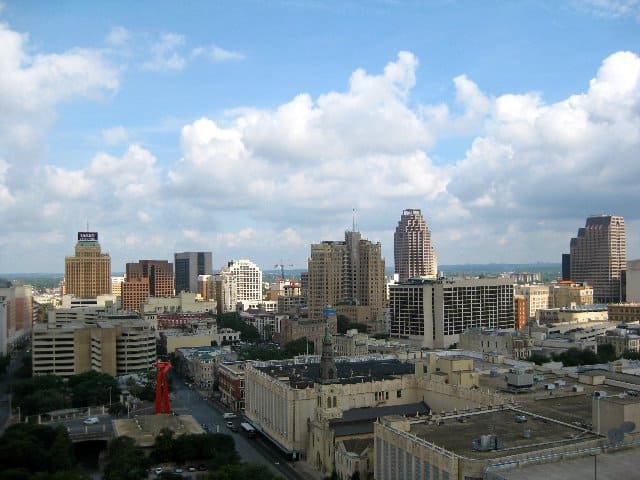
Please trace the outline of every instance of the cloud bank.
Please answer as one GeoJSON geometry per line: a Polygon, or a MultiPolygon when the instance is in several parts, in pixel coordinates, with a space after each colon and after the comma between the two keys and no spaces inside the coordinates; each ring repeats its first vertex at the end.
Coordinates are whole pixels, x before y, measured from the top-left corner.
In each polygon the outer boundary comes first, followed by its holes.
{"type": "MultiPolygon", "coordinates": [[[[392,265],[392,232],[403,208],[421,208],[431,227],[441,263],[504,261],[558,261],[575,231],[591,213],[614,213],[626,216],[631,243],[637,242],[640,165],[640,58],[633,52],[617,52],[606,58],[582,91],[550,104],[540,92],[517,92],[491,96],[465,74],[452,79],[456,104],[416,105],[411,93],[419,79],[419,60],[410,52],[401,52],[378,73],[354,69],[343,91],[330,91],[315,97],[303,92],[271,109],[238,106],[220,118],[200,117],[182,127],[179,138],[182,157],[161,166],[151,148],[136,143],[122,147],[119,155],[98,152],[82,166],[73,168],[58,164],[34,164],[34,145],[43,147],[58,105],[65,100],[115,94],[119,87],[119,74],[97,51],[75,50],[58,54],[29,56],[24,48],[28,38],[1,25],[0,88],[0,221],[13,227],[1,240],[0,270],[37,270],[37,262],[48,262],[46,270],[61,271],[62,257],[73,249],[73,234],[89,218],[114,258],[113,271],[124,270],[124,262],[153,257],[170,258],[174,250],[212,249],[218,265],[235,256],[248,256],[268,267],[281,259],[304,265],[310,243],[339,238],[352,221],[352,209],[357,209],[357,221],[365,237],[383,242],[388,264],[392,265]],[[457,142],[463,155],[442,159],[437,150],[444,140],[457,142]],[[45,259],[38,252],[38,234],[53,245],[45,259]],[[28,256],[22,268],[14,256],[28,256]]],[[[186,43],[179,37],[163,37],[148,67],[151,71],[183,68],[176,51],[186,43]]],[[[117,145],[128,141],[126,128],[106,125],[101,134],[106,144],[117,145]]],[[[107,40],[113,44],[127,41],[128,31],[113,30],[107,40]]],[[[218,51],[223,60],[234,59],[234,52],[218,51]]],[[[216,56],[215,49],[197,53],[216,56]]]]}

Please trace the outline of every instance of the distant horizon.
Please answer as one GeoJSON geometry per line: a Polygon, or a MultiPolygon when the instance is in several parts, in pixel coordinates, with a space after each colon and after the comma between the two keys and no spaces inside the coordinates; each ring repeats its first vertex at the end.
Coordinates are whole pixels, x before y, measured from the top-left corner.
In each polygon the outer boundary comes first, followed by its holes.
{"type": "MultiPolygon", "coordinates": [[[[561,262],[541,262],[525,263],[500,262],[480,263],[448,264],[439,265],[438,271],[444,271],[448,268],[477,267],[488,267],[493,266],[498,267],[502,266],[507,267],[543,266],[547,268],[561,268],[561,262]]],[[[0,273],[0,278],[5,278],[12,275],[27,276],[39,275],[56,276],[64,276],[64,272],[11,272],[7,273],[0,273]]],[[[261,269],[263,273],[278,273],[279,269],[275,268],[267,269],[261,269]]],[[[285,270],[285,276],[287,271],[292,271],[299,272],[306,271],[306,268],[289,268],[285,270]]],[[[117,276],[122,275],[126,272],[112,272],[112,276],[117,276]]],[[[385,273],[394,271],[394,267],[386,267],[385,273]]],[[[526,273],[536,273],[530,271],[526,273]]],[[[213,270],[215,272],[220,270],[213,270]]]]}

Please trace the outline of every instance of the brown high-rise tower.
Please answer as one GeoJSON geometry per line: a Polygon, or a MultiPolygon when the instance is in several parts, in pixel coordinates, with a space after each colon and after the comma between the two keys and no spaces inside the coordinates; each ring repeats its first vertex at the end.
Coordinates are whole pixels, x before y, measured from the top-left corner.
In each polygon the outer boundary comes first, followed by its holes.
{"type": "Polygon", "coordinates": [[[595,301],[605,303],[622,301],[621,282],[621,273],[626,267],[626,236],[624,218],[620,216],[604,215],[587,217],[585,228],[579,228],[577,237],[572,238],[570,244],[570,272],[571,280],[575,282],[584,282],[593,287],[593,296],[595,301]]]}
{"type": "Polygon", "coordinates": [[[78,232],[78,241],[75,248],[75,256],[66,256],[65,261],[65,276],[64,293],[80,298],[95,298],[99,295],[111,294],[111,266],[109,254],[101,253],[101,248],[98,242],[98,232],[78,232]]]}
{"type": "Polygon", "coordinates": [[[399,277],[399,281],[403,281],[413,277],[435,277],[437,273],[437,260],[436,253],[431,241],[431,233],[419,209],[404,209],[394,235],[394,256],[395,272],[399,277]]]}

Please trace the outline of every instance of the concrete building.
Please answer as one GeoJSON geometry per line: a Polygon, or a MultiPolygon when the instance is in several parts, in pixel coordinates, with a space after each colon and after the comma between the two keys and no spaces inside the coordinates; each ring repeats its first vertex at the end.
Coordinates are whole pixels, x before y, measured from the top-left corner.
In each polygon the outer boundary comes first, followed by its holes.
{"type": "Polygon", "coordinates": [[[242,321],[256,328],[264,340],[270,340],[280,334],[282,321],[287,315],[281,315],[271,312],[267,312],[263,310],[252,309],[248,311],[243,311],[239,313],[239,316],[242,321]]]}
{"type": "Polygon", "coordinates": [[[218,364],[237,359],[236,354],[227,349],[209,346],[204,347],[184,348],[180,348],[175,351],[180,359],[181,368],[183,368],[183,373],[195,383],[200,388],[211,388],[216,380],[216,372],[218,364]]]}
{"type": "Polygon", "coordinates": [[[416,279],[390,286],[390,328],[392,337],[402,338],[414,344],[429,348],[447,348],[459,340],[459,335],[469,328],[481,328],[514,329],[514,294],[513,285],[509,279],[501,278],[485,278],[483,279],[448,280],[424,280],[416,279]]]}
{"type": "Polygon", "coordinates": [[[245,362],[224,362],[218,365],[217,377],[218,379],[218,387],[220,394],[220,401],[232,411],[240,414],[245,408],[245,362]]]}
{"type": "Polygon", "coordinates": [[[174,254],[175,282],[175,293],[185,292],[198,293],[198,275],[210,275],[213,273],[212,266],[212,252],[181,252],[174,254]]]}
{"type": "Polygon", "coordinates": [[[31,334],[33,315],[33,295],[31,286],[15,285],[8,281],[4,280],[0,280],[0,355],[6,355],[10,353],[26,341],[31,334]]]}
{"type": "MultiPolygon", "coordinates": [[[[248,309],[248,304],[252,302],[259,302],[263,300],[262,289],[262,272],[256,264],[247,259],[241,259],[237,260],[231,260],[222,270],[221,274],[226,274],[232,276],[235,280],[235,298],[236,302],[246,304],[245,310],[248,309]]],[[[236,305],[233,305],[233,311],[236,311],[236,305]]]]}
{"type": "Polygon", "coordinates": [[[475,328],[467,330],[460,335],[460,339],[458,347],[463,350],[503,355],[509,358],[527,360],[531,354],[534,343],[533,339],[529,336],[513,332],[490,329],[481,329],[475,328]]]}
{"type": "Polygon", "coordinates": [[[161,260],[140,260],[138,263],[126,263],[126,279],[122,287],[122,297],[121,302],[123,310],[142,312],[143,306],[149,296],[154,297],[172,297],[174,294],[174,280],[173,265],[167,261],[161,260]]]}
{"type": "Polygon", "coordinates": [[[122,293],[122,285],[126,279],[125,276],[112,276],[111,279],[111,283],[112,287],[111,290],[111,294],[117,297],[121,297],[122,293]]]}
{"type": "Polygon", "coordinates": [[[626,236],[624,218],[620,216],[604,215],[587,217],[585,227],[578,230],[578,235],[570,240],[570,264],[571,280],[575,282],[584,282],[593,287],[595,301],[604,303],[621,301],[623,293],[621,289],[622,273],[626,267],[626,236]]]}
{"type": "Polygon", "coordinates": [[[351,321],[367,325],[369,331],[382,331],[383,308],[385,303],[385,281],[384,277],[385,263],[381,253],[381,244],[362,239],[360,232],[346,231],[344,241],[326,241],[311,245],[311,253],[308,262],[308,298],[309,316],[311,320],[322,319],[324,308],[331,307],[336,308],[337,314],[347,316],[351,321]]]}
{"type": "Polygon", "coordinates": [[[551,323],[582,323],[598,321],[608,321],[608,314],[607,305],[597,304],[593,305],[586,305],[567,308],[557,308],[541,309],[537,311],[537,316],[536,320],[539,325],[543,325],[551,323]]]}
{"type": "Polygon", "coordinates": [[[111,294],[111,260],[109,254],[101,252],[101,248],[98,242],[98,232],[78,232],[77,236],[78,240],[75,247],[75,255],[65,257],[65,268],[64,293],[81,298],[94,298],[103,294],[111,294]]]}
{"type": "Polygon", "coordinates": [[[278,297],[277,302],[277,309],[278,313],[283,314],[299,314],[303,310],[307,310],[307,298],[302,295],[283,295],[278,297]]]}
{"type": "Polygon", "coordinates": [[[414,277],[435,277],[437,273],[437,256],[431,240],[431,233],[423,217],[420,209],[405,209],[402,213],[394,234],[394,258],[395,272],[401,282],[414,277]]]}
{"type": "Polygon", "coordinates": [[[536,319],[536,310],[549,308],[549,299],[550,293],[548,285],[539,285],[516,285],[514,288],[514,294],[524,296],[526,313],[529,319],[536,319]]]}
{"type": "Polygon", "coordinates": [[[238,302],[237,293],[237,283],[235,275],[228,271],[223,270],[214,276],[215,290],[215,298],[218,305],[218,314],[236,311],[238,302]]]}
{"type": "MultiPolygon", "coordinates": [[[[588,455],[589,449],[604,445],[605,441],[579,427],[566,422],[536,415],[522,409],[504,406],[458,412],[448,411],[443,414],[413,419],[395,416],[380,419],[375,425],[375,480],[408,479],[437,479],[442,480],[465,479],[488,479],[511,478],[507,476],[492,475],[492,466],[518,464],[519,459],[525,465],[537,458],[537,463],[553,462],[561,459],[560,455],[588,455]]],[[[507,475],[501,471],[499,475],[507,475]]]]}
{"type": "Polygon", "coordinates": [[[521,330],[527,327],[529,321],[529,317],[527,313],[526,304],[526,299],[524,295],[520,295],[514,294],[514,304],[515,326],[516,330],[521,330]]]}
{"type": "Polygon", "coordinates": [[[478,373],[473,370],[473,360],[455,356],[439,358],[435,353],[428,361],[426,372],[424,362],[410,363],[382,357],[338,358],[331,359],[332,347],[325,343],[322,357],[300,357],[291,361],[253,362],[245,367],[246,415],[251,423],[285,453],[294,458],[302,457],[323,475],[327,475],[339,467],[343,475],[352,475],[358,470],[367,474],[360,478],[371,478],[373,463],[368,464],[365,445],[355,446],[349,442],[372,440],[375,419],[390,415],[417,416],[440,410],[503,404],[505,400],[500,395],[478,389],[478,373]]]}
{"type": "Polygon", "coordinates": [[[163,313],[171,313],[184,312],[197,313],[216,312],[216,302],[213,300],[201,300],[197,298],[195,293],[182,292],[172,297],[148,297],[143,306],[143,313],[146,315],[154,313],[158,314],[163,313]]]}
{"type": "Polygon", "coordinates": [[[323,337],[325,328],[327,324],[332,334],[337,334],[337,318],[334,309],[325,309],[323,319],[319,320],[315,320],[307,318],[293,317],[286,315],[283,316],[280,324],[280,334],[276,337],[278,343],[282,346],[287,343],[304,337],[310,342],[314,343],[314,347],[323,337]]]}
{"type": "Polygon", "coordinates": [[[614,349],[616,356],[619,357],[626,351],[633,352],[640,352],[640,335],[638,335],[638,329],[625,329],[615,328],[617,329],[608,330],[604,335],[600,335],[595,338],[597,347],[604,345],[611,345],[614,349]]]}
{"type": "Polygon", "coordinates": [[[333,335],[333,343],[335,352],[337,356],[351,357],[364,356],[369,354],[368,344],[369,338],[369,334],[358,332],[357,329],[346,330],[345,334],[333,335]]]}
{"type": "Polygon", "coordinates": [[[577,283],[569,281],[562,281],[550,287],[550,298],[549,307],[558,308],[586,305],[590,305],[594,303],[593,291],[592,287],[583,283],[577,283]]]}
{"type": "Polygon", "coordinates": [[[148,370],[153,367],[156,360],[156,345],[155,332],[151,326],[143,320],[127,318],[121,320],[103,319],[99,316],[95,322],[67,321],[35,325],[32,334],[32,353],[33,375],[50,374],[64,376],[74,375],[92,370],[107,373],[113,376],[148,370]]]}
{"type": "Polygon", "coordinates": [[[626,277],[626,301],[640,303],[640,260],[635,260],[627,262],[626,277]]]}
{"type": "Polygon", "coordinates": [[[607,304],[608,318],[610,322],[621,323],[640,322],[640,303],[623,303],[619,304],[607,304]]]}

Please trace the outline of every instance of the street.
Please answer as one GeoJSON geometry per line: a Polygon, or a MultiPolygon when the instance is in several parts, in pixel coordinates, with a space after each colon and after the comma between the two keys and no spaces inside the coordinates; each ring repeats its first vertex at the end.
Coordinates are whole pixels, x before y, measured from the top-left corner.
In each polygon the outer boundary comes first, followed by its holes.
{"type": "MultiPolygon", "coordinates": [[[[220,411],[218,405],[209,399],[204,398],[203,394],[195,390],[190,390],[181,378],[173,374],[172,378],[173,392],[172,409],[179,414],[190,414],[201,424],[205,425],[212,433],[218,432],[230,435],[234,438],[235,444],[242,461],[254,463],[267,466],[272,473],[279,475],[288,480],[303,480],[309,477],[296,470],[292,463],[267,440],[259,434],[255,438],[250,439],[240,432],[232,432],[226,425],[227,420],[222,417],[224,411],[220,411]]],[[[237,418],[232,421],[238,426],[241,420],[237,418]]]]}

